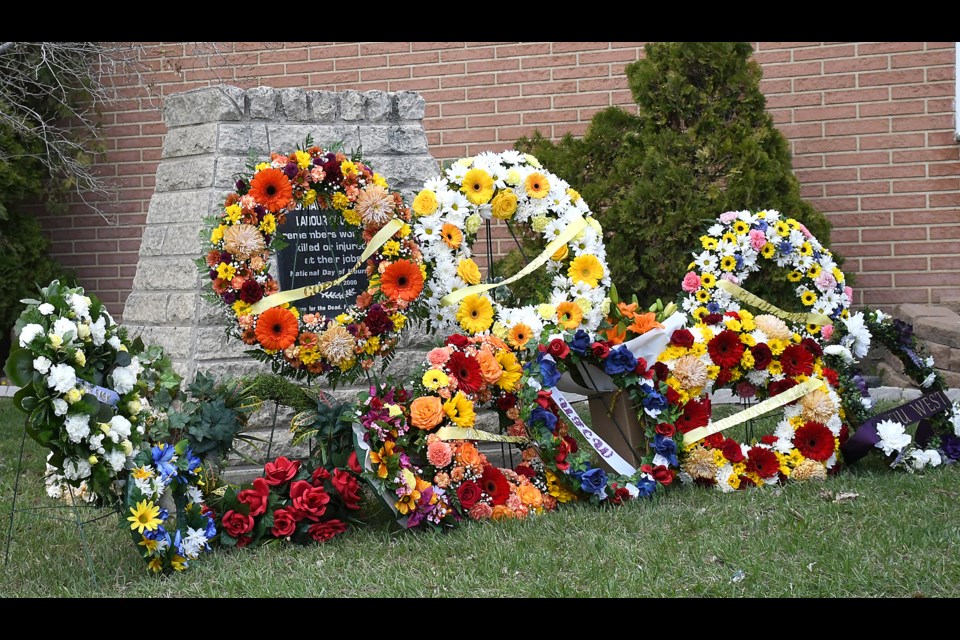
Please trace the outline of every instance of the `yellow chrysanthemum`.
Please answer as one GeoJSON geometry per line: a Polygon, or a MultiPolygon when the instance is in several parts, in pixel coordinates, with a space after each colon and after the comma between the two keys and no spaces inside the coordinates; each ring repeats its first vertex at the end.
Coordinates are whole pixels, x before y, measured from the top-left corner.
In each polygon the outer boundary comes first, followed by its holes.
{"type": "Polygon", "coordinates": [[[834,267],[831,272],[835,279],[840,283],[844,283],[844,275],[842,271],[838,268],[834,267]]]}
{"type": "Polygon", "coordinates": [[[239,317],[249,315],[251,311],[250,310],[252,305],[242,300],[236,300],[232,306],[235,316],[239,317]]]}
{"type": "Polygon", "coordinates": [[[311,165],[311,158],[310,154],[304,151],[298,150],[295,153],[298,168],[303,169],[308,169],[311,165]]]}
{"type": "Polygon", "coordinates": [[[373,183],[378,186],[385,188],[389,187],[388,181],[379,173],[373,173],[373,183]]]}
{"type": "Polygon", "coordinates": [[[232,264],[228,263],[220,263],[217,268],[217,272],[218,278],[225,280],[232,280],[236,273],[236,268],[232,264]]]}
{"type": "Polygon", "coordinates": [[[707,370],[707,374],[710,379],[716,379],[720,371],[720,367],[716,365],[708,365],[707,370]]]}
{"type": "Polygon", "coordinates": [[[237,204],[233,204],[225,208],[225,214],[226,218],[231,224],[235,224],[239,221],[242,216],[242,208],[237,204]]]}
{"type": "Polygon", "coordinates": [[[298,357],[303,364],[308,365],[314,363],[320,359],[320,355],[316,347],[312,346],[308,347],[301,347],[298,354],[298,357]]]}
{"type": "Polygon", "coordinates": [[[485,296],[473,294],[467,297],[462,300],[456,315],[456,319],[462,328],[472,334],[481,333],[490,327],[493,321],[493,309],[490,300],[485,296]]]}
{"type": "Polygon", "coordinates": [[[748,347],[752,347],[756,345],[756,340],[751,334],[747,333],[743,333],[740,337],[741,342],[748,347]]]}
{"type": "Polygon", "coordinates": [[[411,234],[412,230],[409,224],[404,223],[400,229],[396,234],[401,238],[405,238],[411,234]]]}
{"type": "Polygon", "coordinates": [[[316,202],[317,197],[317,193],[314,189],[310,189],[305,192],[302,203],[304,207],[308,207],[312,205],[316,202]]]}
{"type": "Polygon", "coordinates": [[[707,351],[707,345],[701,342],[696,342],[690,349],[690,353],[694,355],[699,357],[704,355],[707,351]]]}
{"type": "Polygon", "coordinates": [[[576,204],[580,200],[581,196],[576,190],[571,187],[567,187],[566,194],[569,196],[571,203],[576,204]]]}
{"type": "Polygon", "coordinates": [[[349,224],[355,226],[360,226],[362,221],[360,214],[353,209],[348,209],[343,211],[343,216],[345,221],[349,224]]]}
{"type": "Polygon", "coordinates": [[[527,195],[532,198],[537,199],[543,199],[548,195],[550,187],[549,182],[545,176],[538,171],[529,175],[526,179],[524,184],[527,195]]]}
{"type": "Polygon", "coordinates": [[[466,196],[469,202],[475,205],[483,205],[490,201],[494,193],[494,187],[492,177],[483,169],[474,168],[469,170],[464,177],[461,190],[466,196]]]}
{"type": "Polygon", "coordinates": [[[433,214],[438,209],[438,202],[435,194],[432,190],[424,189],[418,193],[413,202],[413,211],[419,216],[425,216],[433,214]]]}
{"type": "Polygon", "coordinates": [[[752,353],[749,349],[745,349],[740,362],[741,366],[747,369],[751,369],[755,366],[755,361],[754,357],[752,353]]]}
{"type": "Polygon", "coordinates": [[[493,199],[491,206],[491,212],[493,216],[499,219],[508,220],[513,216],[517,209],[518,199],[515,193],[512,189],[507,188],[499,192],[493,199]]]}
{"type": "Polygon", "coordinates": [[[271,213],[267,213],[263,218],[258,228],[266,234],[273,234],[276,230],[276,217],[271,213]]]}
{"type": "Polygon", "coordinates": [[[401,331],[403,328],[407,320],[406,316],[399,312],[397,312],[390,316],[391,320],[393,321],[394,325],[396,331],[401,331]]]}
{"type": "Polygon", "coordinates": [[[355,163],[351,161],[347,160],[342,162],[341,161],[340,170],[344,177],[349,177],[354,176],[358,174],[358,169],[355,163]]]}
{"type": "Polygon", "coordinates": [[[560,483],[559,479],[555,473],[546,470],[547,487],[548,493],[556,499],[559,503],[564,503],[576,500],[576,494],[568,490],[564,485],[560,483]]]}
{"type": "Polygon", "coordinates": [[[373,355],[377,353],[380,348],[380,336],[374,336],[369,338],[364,349],[364,352],[369,355],[373,355]]]}
{"type": "Polygon", "coordinates": [[[514,353],[504,350],[497,351],[496,359],[502,369],[502,373],[496,384],[503,390],[507,392],[512,392],[516,390],[522,377],[522,368],[514,353]]]}
{"type": "Polygon", "coordinates": [[[150,531],[154,531],[163,521],[159,518],[160,508],[151,501],[145,500],[138,502],[135,507],[130,507],[131,516],[126,519],[131,522],[131,530],[135,530],[142,535],[145,530],[150,531]]]}
{"type": "Polygon", "coordinates": [[[445,372],[435,369],[431,369],[424,373],[421,381],[425,388],[434,391],[447,386],[449,383],[449,378],[445,372]]]}
{"type": "Polygon", "coordinates": [[[394,240],[390,240],[383,244],[381,251],[382,255],[386,257],[395,257],[399,255],[401,246],[399,242],[394,240]]]}
{"type": "Polygon", "coordinates": [[[337,192],[332,196],[331,203],[333,208],[339,211],[344,211],[350,204],[350,200],[345,194],[341,192],[337,192]]]}
{"type": "Polygon", "coordinates": [[[452,422],[458,426],[463,427],[468,427],[473,426],[476,418],[473,403],[459,390],[456,394],[443,404],[443,408],[444,412],[452,422]]]}
{"type": "Polygon", "coordinates": [[[604,273],[603,265],[596,256],[589,254],[584,254],[575,258],[570,264],[568,271],[568,275],[574,283],[584,282],[593,288],[597,287],[604,273]]]}
{"type": "Polygon", "coordinates": [[[770,339],[767,343],[770,348],[773,355],[780,355],[788,345],[785,340],[775,339],[770,339]]]}
{"type": "Polygon", "coordinates": [[[767,366],[767,371],[772,375],[779,375],[783,373],[781,364],[778,360],[774,360],[767,366]]]}
{"type": "Polygon", "coordinates": [[[258,172],[271,167],[270,163],[264,162],[260,162],[255,165],[255,172],[258,172]]]}
{"type": "Polygon", "coordinates": [[[225,225],[220,225],[213,229],[211,233],[210,242],[215,245],[221,242],[226,228],[225,225]]]}
{"type": "Polygon", "coordinates": [[[530,221],[531,227],[535,232],[541,233],[545,230],[549,223],[549,219],[545,216],[541,215],[537,215],[532,217],[530,221]]]}
{"type": "Polygon", "coordinates": [[[724,322],[726,328],[731,330],[737,332],[741,331],[741,323],[736,318],[728,317],[724,322]]]}

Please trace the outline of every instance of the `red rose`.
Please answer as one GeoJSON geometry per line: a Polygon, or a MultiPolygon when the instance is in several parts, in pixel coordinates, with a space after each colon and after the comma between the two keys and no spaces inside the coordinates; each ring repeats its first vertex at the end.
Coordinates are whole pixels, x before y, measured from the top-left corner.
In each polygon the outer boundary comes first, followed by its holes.
{"type": "Polygon", "coordinates": [[[561,359],[566,358],[570,351],[569,347],[565,341],[560,338],[555,338],[549,342],[547,349],[547,353],[556,359],[561,359]]]}
{"type": "Polygon", "coordinates": [[[286,509],[277,509],[273,514],[273,526],[271,530],[272,535],[277,538],[284,538],[293,534],[296,528],[296,520],[292,512],[286,509]]]}
{"type": "Polygon", "coordinates": [[[653,470],[652,475],[656,481],[665,486],[667,486],[671,484],[674,478],[672,473],[665,465],[657,465],[653,470]]]}
{"type": "Polygon", "coordinates": [[[305,480],[301,480],[293,483],[290,490],[290,496],[292,500],[292,507],[298,520],[307,519],[315,522],[323,515],[330,500],[329,494],[321,487],[315,487],[305,480]]]}
{"type": "Polygon", "coordinates": [[[567,448],[570,452],[574,453],[578,452],[579,446],[576,440],[572,437],[568,435],[563,435],[563,441],[567,444],[567,448]]]}
{"type": "Polygon", "coordinates": [[[646,463],[641,465],[640,469],[641,473],[652,474],[653,470],[653,466],[650,464],[646,463]]]}
{"type": "Polygon", "coordinates": [[[657,380],[661,381],[665,381],[670,375],[670,371],[666,364],[658,361],[654,364],[652,368],[656,375],[657,380]]]}
{"type": "Polygon", "coordinates": [[[768,435],[761,436],[761,443],[769,445],[775,444],[778,438],[776,436],[768,435]]]}
{"type": "Polygon", "coordinates": [[[271,486],[277,486],[291,480],[297,473],[301,465],[300,461],[292,461],[282,456],[273,461],[267,462],[264,466],[264,471],[266,483],[271,486]]]}
{"type": "Polygon", "coordinates": [[[253,540],[253,536],[242,536],[237,539],[236,548],[243,548],[249,545],[253,540]]]}
{"type": "Polygon", "coordinates": [[[497,402],[497,406],[500,411],[506,411],[516,406],[517,402],[517,396],[513,394],[506,394],[498,398],[497,402]]]}
{"type": "Polygon", "coordinates": [[[266,511],[269,494],[269,486],[264,478],[256,478],[253,482],[253,488],[240,491],[237,496],[239,502],[250,505],[250,516],[256,517],[262,514],[266,511]]]}
{"type": "Polygon", "coordinates": [[[647,370],[647,363],[645,359],[641,357],[642,358],[637,358],[637,365],[635,366],[634,373],[641,376],[648,378],[652,376],[646,376],[644,375],[647,370]]]}
{"type": "Polygon", "coordinates": [[[396,403],[401,404],[405,403],[409,397],[409,393],[406,389],[400,388],[395,390],[394,398],[396,403]]]}
{"type": "Polygon", "coordinates": [[[723,318],[722,314],[707,314],[702,319],[705,324],[710,325],[714,325],[722,322],[723,318]]]}
{"type": "Polygon", "coordinates": [[[350,455],[347,463],[349,468],[353,471],[358,474],[362,473],[362,469],[358,461],[357,455],[354,450],[350,455]]]}
{"type": "Polygon", "coordinates": [[[725,458],[735,464],[744,460],[744,456],[740,444],[735,440],[731,438],[727,438],[720,448],[725,458]]]}
{"type": "Polygon", "coordinates": [[[544,409],[548,409],[552,403],[552,391],[539,390],[538,392],[536,401],[538,405],[544,409]]]}
{"type": "Polygon", "coordinates": [[[324,482],[330,478],[330,474],[328,470],[322,466],[313,471],[311,477],[311,481],[314,486],[318,487],[322,487],[324,482]]]}
{"type": "Polygon", "coordinates": [[[474,506],[481,498],[481,488],[477,483],[471,480],[466,480],[457,489],[457,495],[461,505],[464,510],[468,510],[474,506]]]}
{"type": "Polygon", "coordinates": [[[705,445],[710,448],[719,448],[723,445],[725,438],[721,433],[715,433],[703,439],[705,445]]]}
{"type": "Polygon", "coordinates": [[[754,359],[754,369],[759,370],[764,370],[769,366],[772,361],[772,352],[766,343],[758,343],[750,349],[754,359]]]}
{"type": "Polygon", "coordinates": [[[234,510],[230,510],[225,513],[221,522],[222,528],[232,537],[237,538],[243,534],[252,530],[254,526],[254,521],[253,517],[234,510]]]}
{"type": "Polygon", "coordinates": [[[459,334],[455,334],[450,336],[446,339],[446,344],[454,346],[458,348],[465,348],[469,344],[469,340],[464,336],[459,334]]]}
{"type": "Polygon", "coordinates": [[[692,347],[695,341],[693,334],[687,329],[678,329],[672,333],[670,343],[679,347],[688,348],[692,347]]]}
{"type": "Polygon", "coordinates": [[[676,406],[680,404],[680,394],[671,386],[667,387],[666,397],[668,404],[672,406],[676,406]]]}
{"type": "Polygon", "coordinates": [[[332,519],[324,522],[320,522],[310,526],[308,530],[309,535],[317,542],[324,542],[347,530],[347,525],[339,520],[332,519]]]}
{"type": "Polygon", "coordinates": [[[675,433],[676,430],[673,424],[667,423],[658,423],[655,428],[656,433],[661,435],[665,437],[672,437],[675,433]]]}
{"type": "Polygon", "coordinates": [[[346,507],[352,510],[360,510],[359,504],[360,498],[359,485],[355,477],[349,472],[338,468],[334,470],[332,481],[333,486],[343,499],[346,507]]]}
{"type": "Polygon", "coordinates": [[[600,342],[593,342],[591,345],[591,349],[594,356],[600,359],[604,359],[608,357],[610,350],[609,346],[604,343],[600,342]]]}
{"type": "Polygon", "coordinates": [[[569,452],[567,449],[562,449],[557,452],[554,459],[556,468],[561,471],[566,471],[570,468],[571,464],[565,461],[569,452]]]}
{"type": "Polygon", "coordinates": [[[630,499],[630,491],[624,487],[618,487],[616,483],[612,483],[611,487],[614,491],[614,495],[609,498],[609,502],[614,505],[620,505],[625,501],[630,499]]]}

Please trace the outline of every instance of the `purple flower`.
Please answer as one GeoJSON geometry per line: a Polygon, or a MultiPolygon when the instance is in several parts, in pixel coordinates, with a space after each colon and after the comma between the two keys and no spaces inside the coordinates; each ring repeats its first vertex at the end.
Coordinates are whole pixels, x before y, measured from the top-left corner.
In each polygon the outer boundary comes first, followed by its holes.
{"type": "Polygon", "coordinates": [[[293,179],[298,175],[299,171],[298,164],[290,162],[284,167],[283,171],[288,178],[293,179]]]}
{"type": "Polygon", "coordinates": [[[948,459],[955,461],[960,460],[960,438],[952,434],[948,434],[941,437],[941,445],[943,452],[948,459]]]}
{"type": "Polygon", "coordinates": [[[222,298],[224,302],[228,305],[232,305],[236,300],[236,293],[232,290],[228,290],[222,294],[222,298]]]}
{"type": "Polygon", "coordinates": [[[235,188],[237,192],[245,192],[247,188],[246,182],[241,179],[236,181],[235,188]]]}
{"type": "Polygon", "coordinates": [[[898,318],[893,319],[894,328],[897,334],[898,340],[904,345],[909,344],[913,334],[913,325],[898,318]]]}

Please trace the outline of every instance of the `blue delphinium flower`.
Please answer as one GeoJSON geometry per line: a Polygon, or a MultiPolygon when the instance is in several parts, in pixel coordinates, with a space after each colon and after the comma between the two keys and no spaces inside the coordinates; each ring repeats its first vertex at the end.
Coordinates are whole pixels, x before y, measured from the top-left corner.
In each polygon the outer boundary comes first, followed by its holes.
{"type": "Polygon", "coordinates": [[[154,464],[160,472],[164,479],[177,474],[177,470],[173,462],[175,454],[174,447],[162,443],[152,447],[152,459],[154,464]]]}

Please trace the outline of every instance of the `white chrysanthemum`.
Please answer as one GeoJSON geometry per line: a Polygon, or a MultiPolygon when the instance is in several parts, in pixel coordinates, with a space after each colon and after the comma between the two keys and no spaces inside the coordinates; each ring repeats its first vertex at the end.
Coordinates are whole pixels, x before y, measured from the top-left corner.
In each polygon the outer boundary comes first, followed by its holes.
{"type": "Polygon", "coordinates": [[[64,394],[76,386],[77,380],[75,371],[70,365],[64,364],[59,364],[51,366],[47,382],[47,386],[59,393],[64,394]]]}
{"type": "Polygon", "coordinates": [[[64,474],[68,480],[73,481],[88,478],[91,473],[91,466],[87,460],[76,458],[66,459],[64,466],[64,474]]]}
{"type": "Polygon", "coordinates": [[[840,345],[831,345],[824,348],[823,350],[825,354],[839,356],[843,363],[848,365],[854,362],[853,356],[849,349],[840,345]]]}
{"type": "Polygon", "coordinates": [[[33,362],[33,368],[38,372],[43,375],[47,374],[51,366],[52,362],[46,357],[41,356],[34,359],[33,362]]]}
{"type": "Polygon", "coordinates": [[[859,312],[843,320],[847,333],[842,340],[842,344],[850,349],[856,358],[864,358],[868,353],[872,336],[865,324],[863,312],[859,312]]]}
{"type": "Polygon", "coordinates": [[[42,315],[46,316],[50,315],[55,311],[55,307],[49,303],[43,303],[38,306],[38,310],[42,315]]]}
{"type": "Polygon", "coordinates": [[[115,473],[119,473],[124,467],[126,460],[125,454],[120,450],[112,450],[106,454],[105,458],[108,465],[112,468],[115,473]]]}
{"type": "Polygon", "coordinates": [[[151,478],[134,478],[133,480],[136,487],[142,494],[147,495],[151,495],[153,491],[153,484],[151,478]]]}
{"type": "Polygon", "coordinates": [[[83,438],[87,437],[90,433],[89,422],[89,417],[82,414],[80,415],[68,415],[65,420],[64,427],[70,442],[77,443],[81,442],[83,438]]]}
{"type": "Polygon", "coordinates": [[[723,224],[716,223],[708,227],[707,234],[711,236],[721,236],[725,232],[726,228],[723,224]]]}
{"type": "MultiPolygon", "coordinates": [[[[445,174],[449,182],[458,184],[462,183],[469,168],[468,165],[457,162],[452,164],[445,172],[445,174]]],[[[453,187],[452,183],[450,186],[453,187]]]]}
{"type": "Polygon", "coordinates": [[[907,457],[907,462],[913,469],[918,471],[923,469],[927,466],[936,467],[942,463],[942,459],[938,451],[933,449],[927,450],[913,449],[907,457]]]}
{"type": "MultiPolygon", "coordinates": [[[[107,327],[105,318],[102,315],[97,321],[90,324],[89,326],[93,344],[96,346],[100,346],[105,342],[106,336],[106,327],[107,327]]],[[[118,337],[114,336],[108,341],[115,350],[119,350],[121,343],[118,337]]]]}
{"type": "Polygon", "coordinates": [[[186,489],[186,493],[189,501],[194,504],[199,504],[203,502],[203,495],[199,488],[191,485],[186,489]]]}
{"type": "Polygon", "coordinates": [[[876,447],[882,449],[886,455],[890,455],[895,452],[899,452],[911,443],[912,439],[909,435],[905,433],[905,428],[901,423],[889,420],[883,420],[876,425],[877,433],[881,440],[875,444],[876,447]]]}
{"type": "Polygon", "coordinates": [[[715,480],[719,489],[724,493],[733,491],[734,489],[728,482],[730,476],[734,474],[733,467],[728,463],[717,469],[715,476],[715,480]]]}
{"type": "Polygon", "coordinates": [[[523,154],[515,150],[507,150],[499,154],[499,158],[504,163],[513,165],[517,165],[525,163],[525,158],[523,154]]]}
{"type": "Polygon", "coordinates": [[[748,381],[755,386],[762,387],[766,385],[769,375],[766,370],[752,370],[747,375],[748,381]]]}
{"type": "Polygon", "coordinates": [[[446,179],[441,176],[435,176],[425,182],[423,188],[434,192],[435,193],[447,188],[448,183],[446,179]]]}
{"type": "Polygon", "coordinates": [[[19,335],[19,346],[25,348],[29,347],[30,343],[38,336],[44,333],[44,329],[40,324],[31,323],[24,326],[19,335]]]}
{"type": "Polygon", "coordinates": [[[77,316],[79,318],[89,318],[90,316],[89,311],[91,303],[91,298],[77,294],[72,294],[68,299],[71,308],[77,316]]]}

